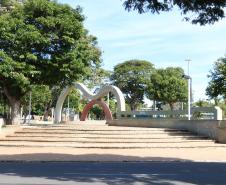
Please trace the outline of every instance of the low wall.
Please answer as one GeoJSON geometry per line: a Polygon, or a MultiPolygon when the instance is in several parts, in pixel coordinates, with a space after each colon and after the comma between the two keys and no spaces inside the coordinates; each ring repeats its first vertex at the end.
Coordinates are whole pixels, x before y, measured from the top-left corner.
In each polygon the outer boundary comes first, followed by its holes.
{"type": "MultiPolygon", "coordinates": [[[[171,110],[166,111],[160,110],[162,111],[122,111],[117,113],[117,118],[120,119],[166,119],[173,119],[171,118],[177,119],[184,120],[188,119],[187,110],[177,110],[169,111],[171,110]]],[[[191,110],[191,119],[194,120],[222,120],[223,117],[223,113],[220,107],[214,106],[216,107],[192,107],[191,110]]]]}
{"type": "Polygon", "coordinates": [[[118,120],[108,121],[107,124],[111,126],[118,126],[139,127],[143,127],[162,128],[181,129],[190,131],[191,132],[199,135],[208,137],[222,143],[226,143],[226,121],[208,120],[188,120],[162,119],[121,119],[123,120],[118,120]]]}

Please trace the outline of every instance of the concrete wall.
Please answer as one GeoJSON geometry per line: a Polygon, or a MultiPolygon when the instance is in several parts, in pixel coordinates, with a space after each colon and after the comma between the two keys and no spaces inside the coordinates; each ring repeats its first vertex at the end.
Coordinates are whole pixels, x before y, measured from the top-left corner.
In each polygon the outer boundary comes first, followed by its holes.
{"type": "Polygon", "coordinates": [[[192,121],[187,120],[163,119],[123,119],[122,120],[118,120],[108,121],[107,124],[111,126],[119,126],[140,127],[144,127],[161,128],[182,129],[184,129],[196,134],[203,136],[206,136],[217,141],[224,143],[226,143],[226,121],[208,120],[190,120],[192,121]]]}
{"type": "MultiPolygon", "coordinates": [[[[169,111],[164,111],[160,110],[162,111],[122,111],[117,113],[117,118],[120,119],[132,119],[130,118],[136,119],[140,119],[144,118],[149,119],[171,119],[172,117],[175,119],[180,119],[180,120],[184,119],[184,120],[188,119],[187,110],[176,110],[172,111],[168,110],[169,111]]],[[[192,107],[191,110],[191,119],[194,120],[222,120],[223,118],[223,114],[221,108],[216,106],[217,107],[192,107]]]]}

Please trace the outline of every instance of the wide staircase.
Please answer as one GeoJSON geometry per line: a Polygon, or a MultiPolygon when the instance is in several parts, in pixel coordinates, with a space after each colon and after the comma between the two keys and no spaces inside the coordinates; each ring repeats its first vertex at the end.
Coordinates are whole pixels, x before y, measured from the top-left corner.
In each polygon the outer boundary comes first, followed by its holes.
{"type": "Polygon", "coordinates": [[[45,125],[25,125],[19,130],[12,134],[0,139],[0,147],[48,147],[60,148],[60,147],[89,149],[93,148],[102,149],[126,149],[171,148],[199,148],[216,147],[217,144],[212,140],[205,137],[195,135],[185,130],[181,130],[158,128],[148,128],[126,127],[121,127],[109,126],[101,122],[78,122],[80,123],[67,124],[45,125]]]}

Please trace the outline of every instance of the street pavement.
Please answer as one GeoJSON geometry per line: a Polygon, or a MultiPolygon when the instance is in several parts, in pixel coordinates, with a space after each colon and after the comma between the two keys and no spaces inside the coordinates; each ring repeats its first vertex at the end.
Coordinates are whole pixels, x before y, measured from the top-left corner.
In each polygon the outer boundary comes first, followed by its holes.
{"type": "Polygon", "coordinates": [[[200,162],[155,162],[0,162],[0,185],[70,185],[74,184],[79,185],[143,185],[151,184],[156,185],[178,185],[182,184],[187,185],[195,184],[200,185],[226,185],[226,163],[200,162]]]}

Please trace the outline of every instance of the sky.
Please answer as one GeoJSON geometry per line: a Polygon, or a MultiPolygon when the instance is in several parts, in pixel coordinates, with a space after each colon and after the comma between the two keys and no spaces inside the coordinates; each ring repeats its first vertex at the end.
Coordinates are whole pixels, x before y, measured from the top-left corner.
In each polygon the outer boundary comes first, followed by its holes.
{"type": "Polygon", "coordinates": [[[86,19],[84,23],[85,28],[88,29],[90,34],[97,36],[98,40],[98,45],[102,51],[103,68],[109,70],[113,70],[114,66],[127,60],[134,59],[142,59],[147,60],[154,64],[156,68],[175,67],[182,67],[187,74],[188,63],[185,59],[190,59],[190,75],[192,78],[192,82],[193,96],[195,101],[200,100],[198,99],[206,100],[205,91],[209,80],[207,76],[212,68],[215,61],[226,54],[226,18],[212,25],[201,26],[192,24],[183,20],[183,18],[178,10],[173,11],[156,15],[149,13],[143,14],[141,15],[136,12],[127,12],[122,5],[124,0],[58,0],[58,2],[68,4],[73,7],[81,6],[86,19]]]}

